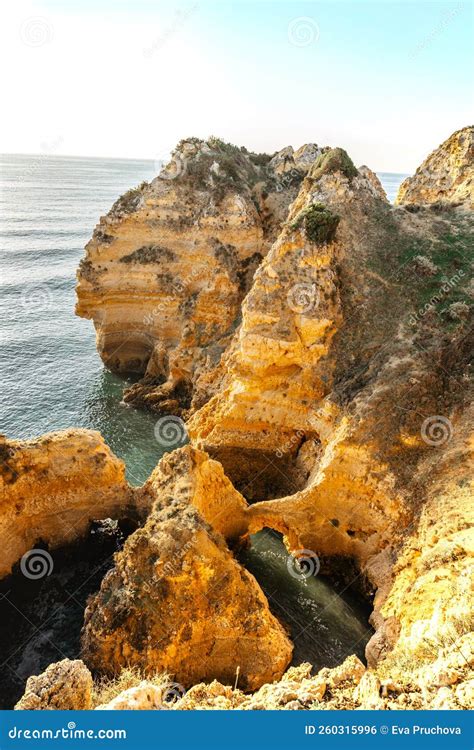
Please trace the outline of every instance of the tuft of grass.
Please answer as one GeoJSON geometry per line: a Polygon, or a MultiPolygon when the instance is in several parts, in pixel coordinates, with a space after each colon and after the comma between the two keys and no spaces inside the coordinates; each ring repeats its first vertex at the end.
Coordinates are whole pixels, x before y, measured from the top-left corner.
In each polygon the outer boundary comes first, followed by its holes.
{"type": "Polygon", "coordinates": [[[148,184],[145,180],[137,187],[129,190],[117,199],[117,200],[113,205],[110,213],[119,216],[126,214],[132,213],[139,207],[143,193],[148,184]]]}
{"type": "Polygon", "coordinates": [[[170,678],[166,673],[152,674],[153,675],[146,674],[136,667],[124,667],[118,676],[111,678],[101,678],[94,682],[92,698],[94,708],[110,702],[125,690],[138,686],[144,679],[159,687],[163,688],[170,684],[170,678]]]}

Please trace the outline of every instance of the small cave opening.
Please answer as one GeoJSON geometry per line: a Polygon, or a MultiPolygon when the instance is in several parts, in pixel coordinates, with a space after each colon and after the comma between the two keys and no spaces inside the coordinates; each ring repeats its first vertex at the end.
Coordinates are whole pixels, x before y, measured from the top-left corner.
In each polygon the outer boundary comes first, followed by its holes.
{"type": "Polygon", "coordinates": [[[123,545],[126,538],[137,526],[131,521],[116,521],[106,519],[92,522],[87,535],[74,543],[49,551],[47,545],[40,542],[15,565],[12,574],[0,581],[0,657],[3,667],[0,673],[0,709],[11,709],[22,695],[28,676],[40,674],[52,663],[67,658],[80,658],[80,635],[88,597],[99,589],[104,576],[113,565],[113,556],[123,545]]]}
{"type": "Polygon", "coordinates": [[[282,534],[270,528],[265,528],[249,537],[247,545],[240,549],[237,554],[239,561],[257,580],[268,600],[271,611],[285,627],[294,645],[292,665],[310,662],[315,672],[324,667],[334,667],[343,662],[346,657],[355,654],[365,663],[365,647],[374,632],[368,621],[371,611],[371,606],[358,590],[342,582],[341,576],[322,575],[319,558],[306,555],[298,557],[289,554],[284,544],[282,534]]]}
{"type": "Polygon", "coordinates": [[[294,494],[305,487],[309,473],[308,469],[300,464],[292,453],[277,454],[273,452],[237,447],[220,447],[217,449],[207,448],[209,455],[221,463],[227,476],[235,487],[249,503],[280,498],[294,494]]]}

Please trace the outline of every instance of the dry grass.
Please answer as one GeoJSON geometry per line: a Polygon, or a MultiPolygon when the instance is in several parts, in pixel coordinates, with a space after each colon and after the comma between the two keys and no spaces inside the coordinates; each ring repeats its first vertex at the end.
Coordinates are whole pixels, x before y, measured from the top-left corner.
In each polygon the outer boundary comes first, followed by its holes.
{"type": "Polygon", "coordinates": [[[101,678],[94,683],[92,701],[93,699],[93,707],[108,703],[124,691],[130,688],[135,687],[145,679],[158,687],[164,687],[172,682],[166,672],[152,675],[145,674],[139,669],[135,667],[125,667],[116,678],[101,678]]]}

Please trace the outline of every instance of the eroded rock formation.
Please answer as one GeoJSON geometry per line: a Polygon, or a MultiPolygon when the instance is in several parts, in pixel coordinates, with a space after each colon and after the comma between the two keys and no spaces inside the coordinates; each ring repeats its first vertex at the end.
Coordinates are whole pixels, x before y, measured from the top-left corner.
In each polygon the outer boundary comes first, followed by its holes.
{"type": "Polygon", "coordinates": [[[15,707],[16,710],[87,710],[92,708],[92,691],[93,683],[91,673],[81,660],[65,659],[59,662],[51,664],[41,675],[29,677],[26,686],[25,693],[15,707]]]}
{"type": "Polygon", "coordinates": [[[157,494],[145,525],[129,537],[122,551],[116,555],[115,566],[104,578],[100,592],[90,602],[86,611],[83,638],[83,657],[90,667],[113,675],[126,665],[137,666],[146,672],[167,671],[186,687],[199,681],[217,678],[230,685],[238,676],[242,686],[249,691],[280,677],[291,659],[292,646],[282,627],[270,611],[265,597],[253,577],[236,562],[217,528],[232,538],[240,532],[239,514],[245,503],[223,475],[221,466],[187,446],[164,458],[148,484],[147,491],[157,494]]]}
{"type": "MultiPolygon", "coordinates": [[[[0,578],[9,574],[14,564],[39,543],[47,544],[52,549],[74,541],[86,532],[92,520],[106,518],[136,517],[137,512],[131,489],[125,478],[125,465],[110,450],[99,433],[88,430],[75,429],[43,435],[36,440],[18,441],[0,438],[0,542],[2,551],[0,567],[0,578]]],[[[24,557],[25,570],[42,564],[41,559],[24,557]]]]}
{"type": "MultiPolygon", "coordinates": [[[[133,503],[149,513],[145,525],[130,536],[88,606],[83,634],[84,659],[93,670],[114,676],[127,664],[151,674],[166,671],[189,690],[177,708],[466,708],[472,699],[473,636],[467,605],[472,574],[473,535],[470,526],[472,487],[471,348],[473,214],[468,209],[471,128],[451,136],[453,145],[432,159],[429,175],[419,171],[410,201],[433,205],[390,207],[376,178],[366,166],[357,170],[343,149],[285,149],[269,160],[213,140],[183,142],[158,180],[120,199],[96,231],[80,274],[79,311],[95,320],[101,354],[110,367],[148,372],[128,396],[136,403],[187,417],[191,445],[165,456],[146,484],[133,492],[133,503]],[[283,533],[288,549],[319,556],[323,570],[337,571],[375,597],[371,621],[376,631],[367,648],[368,670],[353,656],[336,670],[323,670],[313,677],[305,666],[285,672],[293,648],[255,580],[233,558],[232,545],[266,526],[283,533]],[[183,285],[182,295],[193,304],[179,311],[176,293],[154,321],[138,322],[164,294],[154,290],[152,277],[171,272],[196,273],[197,283],[183,285]],[[235,281],[256,251],[260,264],[255,276],[235,281]],[[215,237],[227,250],[210,256],[215,237]],[[243,692],[260,689],[250,699],[243,692]]],[[[154,703],[158,692],[143,686],[117,700],[117,708],[154,703]]]]}
{"type": "Polygon", "coordinates": [[[470,209],[474,208],[474,126],[470,126],[455,132],[426,158],[424,162],[420,165],[413,176],[406,179],[401,185],[396,200],[396,204],[428,204],[440,202],[445,202],[453,204],[463,204],[470,209]]]}
{"type": "Polygon", "coordinates": [[[219,377],[218,363],[240,321],[240,305],[250,286],[254,273],[276,236],[310,162],[322,150],[310,143],[297,151],[288,148],[273,157],[253,154],[214,138],[207,141],[192,139],[182,141],[173,153],[172,160],[153,181],[123,195],[96,228],[78,272],[78,315],[92,319],[96,328],[98,350],[107,367],[118,372],[137,372],[145,375],[142,382],[132,387],[125,395],[126,401],[165,413],[177,413],[189,407],[193,398],[198,405],[206,400],[214,379],[219,377]]]}
{"type": "Polygon", "coordinates": [[[263,261],[243,306],[243,320],[229,363],[230,375],[225,386],[190,420],[188,428],[192,441],[221,461],[227,474],[246,497],[256,502],[247,510],[250,532],[269,527],[283,532],[290,550],[310,550],[325,560],[345,559],[348,578],[354,578],[353,561],[377,593],[372,621],[377,631],[367,650],[372,664],[379,663],[395,646],[394,659],[404,650],[412,656],[420,651],[426,631],[437,632],[440,639],[466,633],[472,626],[465,613],[466,595],[460,582],[465,580],[470,563],[472,532],[466,532],[468,489],[444,488],[454,477],[448,466],[471,461],[466,414],[469,399],[471,334],[472,276],[469,249],[473,243],[474,221],[471,213],[425,208],[415,213],[388,206],[368,175],[356,170],[343,152],[336,150],[323,154],[309,171],[280,236],[263,261]],[[437,533],[428,544],[427,527],[442,526],[449,553],[439,569],[437,533]],[[413,607],[406,604],[414,579],[426,576],[426,584],[413,607]],[[435,466],[443,467],[442,477],[434,487],[435,466]],[[458,507],[459,516],[441,511],[458,507]],[[442,575],[445,583],[429,586],[442,575]]]}

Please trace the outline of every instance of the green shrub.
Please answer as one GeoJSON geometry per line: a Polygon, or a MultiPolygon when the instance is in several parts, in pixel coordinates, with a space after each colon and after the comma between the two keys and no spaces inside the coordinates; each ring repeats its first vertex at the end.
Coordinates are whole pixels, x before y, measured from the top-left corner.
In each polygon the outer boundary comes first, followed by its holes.
{"type": "Polygon", "coordinates": [[[305,235],[308,240],[316,244],[321,244],[332,241],[335,235],[336,230],[340,220],[340,217],[332,212],[321,203],[315,203],[301,211],[290,226],[293,229],[298,229],[304,221],[305,235]]]}

